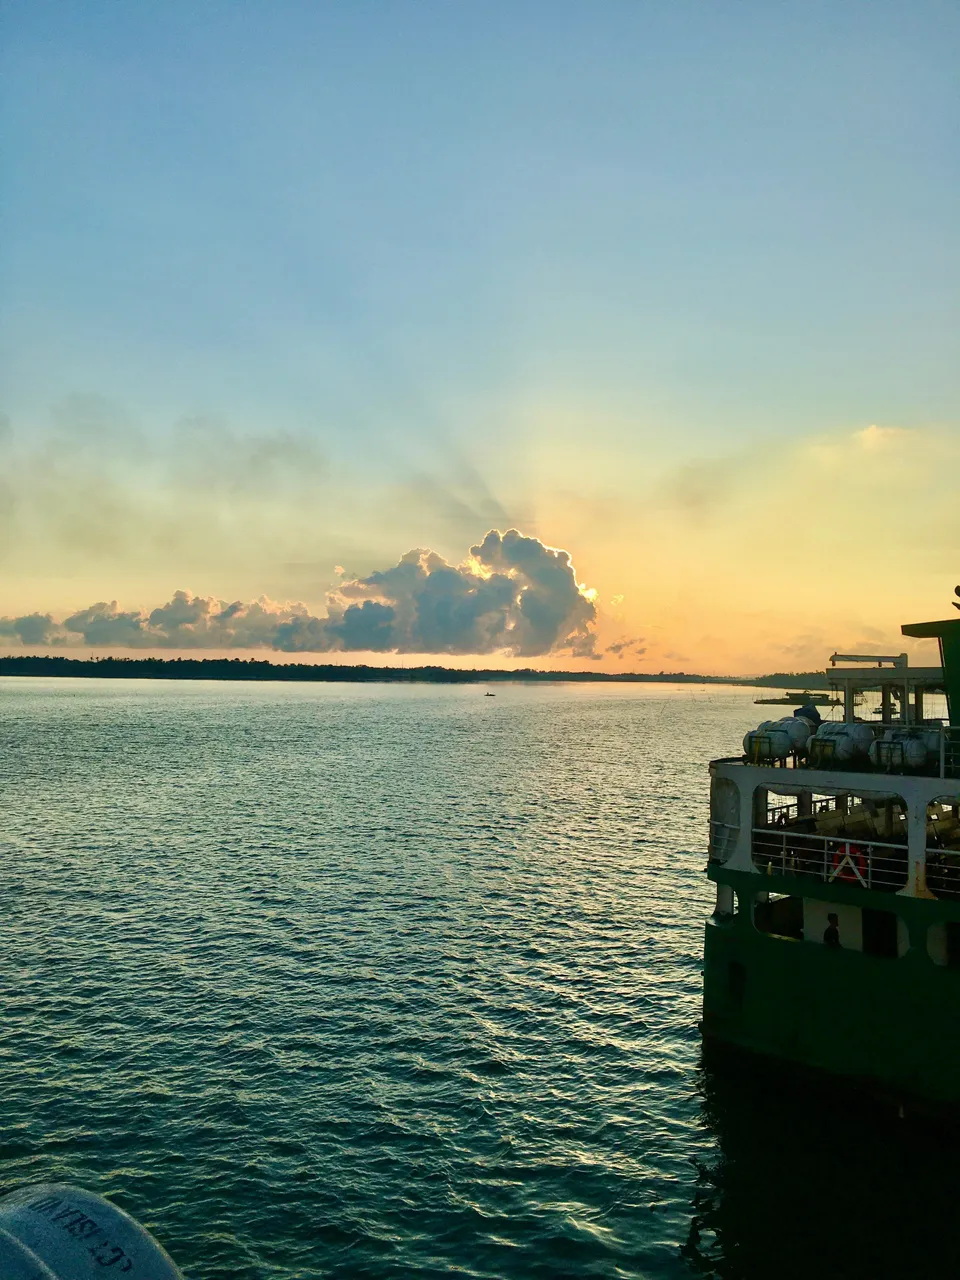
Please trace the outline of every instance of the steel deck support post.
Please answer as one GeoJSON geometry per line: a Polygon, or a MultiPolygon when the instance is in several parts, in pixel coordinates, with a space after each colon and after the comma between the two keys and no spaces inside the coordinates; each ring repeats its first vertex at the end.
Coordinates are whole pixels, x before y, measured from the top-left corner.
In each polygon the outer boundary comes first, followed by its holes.
{"type": "Polygon", "coordinates": [[[932,896],[926,887],[926,835],[927,801],[923,798],[910,804],[908,811],[907,852],[907,884],[899,893],[904,896],[927,898],[932,896]]]}

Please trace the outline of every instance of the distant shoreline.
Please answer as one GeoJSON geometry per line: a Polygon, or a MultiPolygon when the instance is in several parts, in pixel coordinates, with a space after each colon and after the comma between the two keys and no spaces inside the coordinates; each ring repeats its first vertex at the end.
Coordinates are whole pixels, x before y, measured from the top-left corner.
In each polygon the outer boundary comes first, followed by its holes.
{"type": "Polygon", "coordinates": [[[827,688],[824,672],[778,673],[753,677],[713,676],[681,672],[635,673],[523,670],[458,669],[439,666],[403,667],[295,663],[279,664],[257,659],[198,659],[118,658],[74,659],[57,656],[0,657],[0,676],[147,679],[420,684],[466,684],[502,682],[662,683],[718,684],[817,690],[827,688]]]}

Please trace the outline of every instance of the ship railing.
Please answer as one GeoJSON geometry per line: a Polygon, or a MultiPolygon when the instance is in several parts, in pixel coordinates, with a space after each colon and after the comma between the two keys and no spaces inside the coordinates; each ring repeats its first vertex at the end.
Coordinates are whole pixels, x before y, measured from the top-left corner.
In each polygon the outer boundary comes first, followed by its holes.
{"type": "Polygon", "coordinates": [[[766,827],[754,827],[752,833],[752,855],[754,864],[760,872],[773,875],[801,877],[878,891],[894,892],[904,887],[907,879],[907,849],[906,844],[837,836],[826,836],[766,827]]]}
{"type": "Polygon", "coordinates": [[[940,742],[940,777],[960,777],[960,727],[952,726],[945,726],[941,729],[940,742]]]}
{"type": "Polygon", "coordinates": [[[940,843],[931,843],[928,827],[928,841],[925,855],[927,888],[939,899],[960,899],[960,849],[940,843]]]}
{"type": "Polygon", "coordinates": [[[937,899],[960,899],[960,854],[928,847],[926,854],[926,881],[927,887],[937,899]]]}
{"type": "Polygon", "coordinates": [[[725,862],[736,846],[740,831],[739,824],[730,823],[714,819],[710,821],[709,858],[711,862],[725,862]]]}

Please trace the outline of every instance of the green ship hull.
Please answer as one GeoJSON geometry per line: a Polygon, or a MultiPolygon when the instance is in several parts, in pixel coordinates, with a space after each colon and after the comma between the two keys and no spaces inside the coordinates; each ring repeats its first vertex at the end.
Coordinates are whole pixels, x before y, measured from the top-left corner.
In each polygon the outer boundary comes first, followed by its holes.
{"type": "Polygon", "coordinates": [[[960,968],[934,962],[927,948],[931,929],[960,921],[960,902],[933,901],[864,891],[839,885],[817,885],[816,898],[836,904],[896,913],[907,948],[898,957],[879,956],[762,931],[754,921],[758,883],[764,894],[798,894],[796,878],[762,876],[710,867],[710,878],[733,887],[742,905],[735,915],[709,918],[705,929],[703,1027],[704,1038],[849,1079],[876,1092],[937,1107],[960,1108],[960,968]]]}

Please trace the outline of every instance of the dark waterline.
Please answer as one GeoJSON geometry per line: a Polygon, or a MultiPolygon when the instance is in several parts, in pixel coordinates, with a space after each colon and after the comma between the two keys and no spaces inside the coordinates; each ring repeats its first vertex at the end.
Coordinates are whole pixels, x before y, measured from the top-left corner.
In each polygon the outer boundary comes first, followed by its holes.
{"type": "Polygon", "coordinates": [[[698,1030],[702,921],[712,902],[704,874],[706,759],[730,752],[756,716],[751,691],[725,688],[509,686],[494,702],[473,688],[222,686],[0,679],[2,990],[0,1041],[0,1179],[5,1187],[43,1179],[72,1179],[112,1196],[155,1230],[193,1280],[284,1276],[594,1276],[851,1277],[953,1274],[958,1260],[951,1211],[958,1194],[953,1133],[858,1104],[842,1086],[805,1086],[771,1064],[703,1063],[698,1030]]]}

